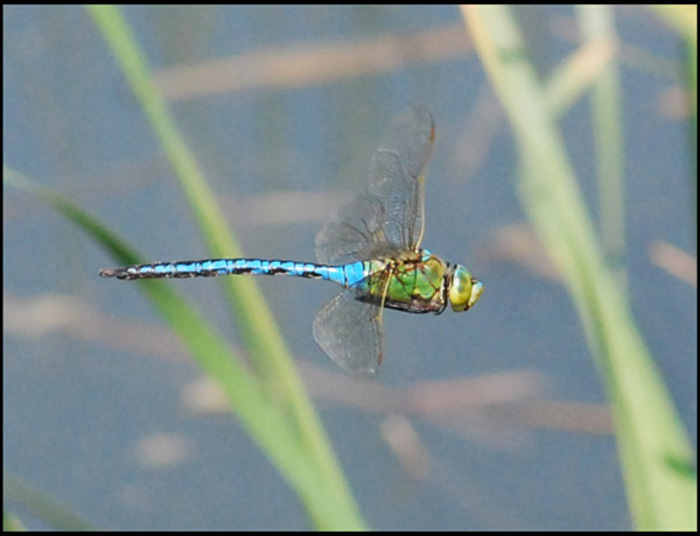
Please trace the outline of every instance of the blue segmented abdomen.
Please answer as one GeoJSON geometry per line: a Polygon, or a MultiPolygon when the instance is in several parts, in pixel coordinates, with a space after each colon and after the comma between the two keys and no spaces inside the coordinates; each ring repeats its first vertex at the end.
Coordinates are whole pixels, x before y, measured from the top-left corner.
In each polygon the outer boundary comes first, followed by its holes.
{"type": "Polygon", "coordinates": [[[353,286],[368,275],[370,263],[363,261],[337,266],[322,265],[313,263],[290,261],[254,259],[209,259],[205,260],[166,262],[138,265],[121,268],[100,270],[100,275],[104,277],[113,277],[126,280],[153,278],[181,278],[244,274],[261,275],[276,275],[281,274],[309,278],[318,278],[334,282],[344,286],[353,286]]]}

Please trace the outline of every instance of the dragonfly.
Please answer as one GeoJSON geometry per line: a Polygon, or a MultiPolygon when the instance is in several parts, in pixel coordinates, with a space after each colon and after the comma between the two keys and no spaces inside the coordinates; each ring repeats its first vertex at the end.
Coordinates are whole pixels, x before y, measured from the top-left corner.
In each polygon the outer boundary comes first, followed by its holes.
{"type": "Polygon", "coordinates": [[[431,113],[425,105],[414,105],[392,121],[372,159],[366,189],[351,199],[316,236],[317,263],[279,260],[240,258],[161,262],[101,270],[100,275],[124,280],[205,277],[242,274],[263,275],[285,275],[331,281],[344,288],[323,306],[314,318],[313,333],[315,340],[328,356],[345,371],[358,375],[372,375],[383,360],[383,311],[387,308],[413,313],[442,313],[449,304],[455,313],[470,309],[482,296],[483,284],[462,264],[450,264],[421,246],[425,226],[424,203],[424,187],[426,168],[434,145],[435,129],[431,113]]]}

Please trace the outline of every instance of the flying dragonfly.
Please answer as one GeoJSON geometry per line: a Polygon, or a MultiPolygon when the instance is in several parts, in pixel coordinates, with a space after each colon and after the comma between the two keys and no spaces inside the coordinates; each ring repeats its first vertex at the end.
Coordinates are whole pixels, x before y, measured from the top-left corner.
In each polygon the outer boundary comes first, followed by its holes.
{"type": "Polygon", "coordinates": [[[161,262],[100,270],[100,276],[129,280],[153,278],[182,278],[245,274],[260,275],[287,275],[328,280],[340,285],[344,288],[320,309],[313,322],[313,337],[327,355],[344,370],[353,374],[368,375],[376,371],[383,359],[383,337],[382,316],[385,307],[412,313],[442,313],[449,304],[454,312],[467,311],[478,301],[484,286],[462,264],[450,264],[421,246],[425,226],[424,205],[425,173],[434,142],[435,130],[431,112],[423,105],[415,105],[393,120],[373,157],[366,190],[351,200],[316,236],[317,263],[243,258],[161,262]]]}

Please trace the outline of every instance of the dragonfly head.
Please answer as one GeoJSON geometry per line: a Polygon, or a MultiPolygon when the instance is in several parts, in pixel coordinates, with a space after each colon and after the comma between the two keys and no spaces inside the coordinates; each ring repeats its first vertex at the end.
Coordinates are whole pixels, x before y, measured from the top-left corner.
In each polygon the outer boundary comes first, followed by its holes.
{"type": "Polygon", "coordinates": [[[451,280],[448,294],[451,307],[453,311],[458,312],[465,311],[472,307],[479,299],[483,291],[483,284],[472,276],[465,266],[457,264],[452,271],[451,280]]]}

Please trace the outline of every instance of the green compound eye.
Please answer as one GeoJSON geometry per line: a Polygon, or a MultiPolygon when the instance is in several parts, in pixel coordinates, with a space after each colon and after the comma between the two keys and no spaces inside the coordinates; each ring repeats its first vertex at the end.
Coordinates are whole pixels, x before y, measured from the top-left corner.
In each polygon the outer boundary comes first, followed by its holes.
{"type": "Polygon", "coordinates": [[[449,299],[452,310],[456,312],[466,311],[478,301],[483,291],[483,284],[471,276],[470,272],[463,266],[459,264],[455,266],[449,291],[449,299]]]}

